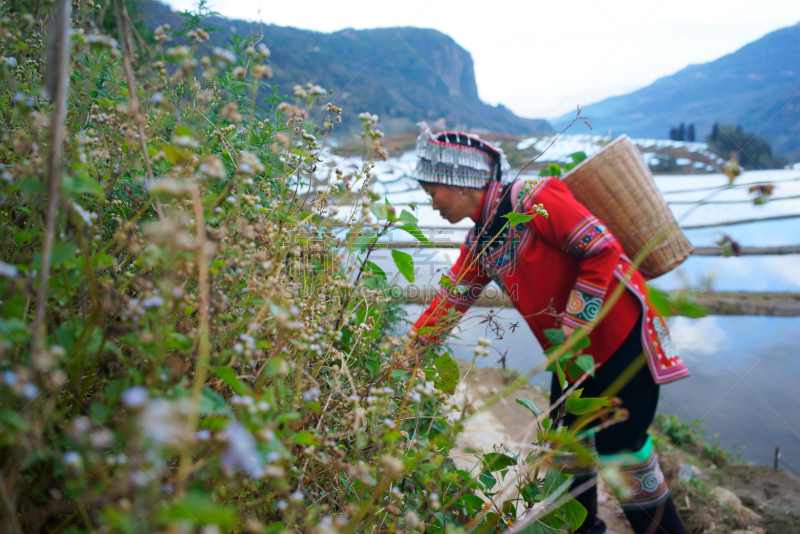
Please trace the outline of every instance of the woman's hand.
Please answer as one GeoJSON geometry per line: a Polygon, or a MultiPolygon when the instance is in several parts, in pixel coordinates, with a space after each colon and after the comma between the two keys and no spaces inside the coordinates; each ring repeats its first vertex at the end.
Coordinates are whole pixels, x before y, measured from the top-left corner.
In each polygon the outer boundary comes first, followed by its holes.
{"type": "Polygon", "coordinates": [[[564,334],[565,338],[565,341],[569,339],[572,335],[575,332],[576,328],[569,325],[563,324],[562,325],[561,329],[564,334]]]}

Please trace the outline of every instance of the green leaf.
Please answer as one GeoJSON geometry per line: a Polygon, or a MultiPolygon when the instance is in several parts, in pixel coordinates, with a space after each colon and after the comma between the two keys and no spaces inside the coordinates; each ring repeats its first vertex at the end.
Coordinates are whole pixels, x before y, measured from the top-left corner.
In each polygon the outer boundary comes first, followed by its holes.
{"type": "Polygon", "coordinates": [[[566,399],[565,406],[565,410],[567,413],[571,413],[575,415],[581,415],[595,411],[599,408],[609,406],[610,402],[605,398],[570,398],[572,397],[566,399]]]}
{"type": "Polygon", "coordinates": [[[187,336],[180,334],[176,332],[168,332],[167,340],[166,340],[164,345],[167,350],[184,350],[188,349],[192,346],[192,342],[187,336]]]}
{"type": "Polygon", "coordinates": [[[414,284],[414,266],[413,259],[411,255],[400,251],[396,249],[392,249],[391,254],[395,264],[405,279],[410,283],[414,284]]]}
{"type": "Polygon", "coordinates": [[[400,215],[397,220],[406,224],[416,225],[418,224],[418,220],[414,215],[407,211],[408,210],[403,209],[400,215]]]}
{"type": "Polygon", "coordinates": [[[577,166],[579,164],[585,160],[587,159],[587,157],[586,153],[582,151],[580,151],[570,154],[571,159],[572,157],[573,164],[577,166]]]}
{"type": "MultiPolygon", "coordinates": [[[[231,407],[226,401],[207,386],[203,390],[199,405],[199,413],[202,415],[209,416],[213,414],[219,414],[232,415],[232,411],[231,407]]],[[[226,424],[229,420],[227,417],[225,418],[221,418],[222,421],[219,426],[220,428],[226,424]]],[[[211,418],[206,417],[206,421],[211,418]]]]}
{"type": "Polygon", "coordinates": [[[362,285],[366,288],[380,290],[384,290],[388,288],[388,284],[385,279],[375,275],[370,275],[362,279],[362,285]]]}
{"type": "Polygon", "coordinates": [[[469,494],[464,494],[458,499],[457,504],[466,509],[467,513],[471,515],[475,514],[482,510],[484,503],[483,499],[475,495],[469,494]]]}
{"type": "Polygon", "coordinates": [[[569,526],[571,531],[576,531],[584,522],[587,516],[587,511],[584,506],[575,499],[573,498],[562,505],[560,508],[564,520],[569,526]]]}
{"type": "Polygon", "coordinates": [[[226,383],[237,393],[241,395],[247,393],[247,388],[244,383],[239,380],[235,371],[229,367],[224,367],[220,366],[213,369],[214,374],[224,381],[226,383]]]}
{"type": "MultiPolygon", "coordinates": [[[[573,359],[574,353],[568,350],[554,361],[549,364],[546,369],[549,372],[555,372],[556,368],[556,363],[561,364],[565,364],[569,361],[573,359]]],[[[548,357],[558,350],[558,347],[550,347],[545,353],[548,357]]]]}
{"type": "Polygon", "coordinates": [[[371,228],[364,228],[360,230],[352,230],[346,234],[345,241],[347,244],[349,250],[365,250],[377,233],[371,228]],[[363,235],[357,235],[357,234],[363,232],[363,235]]]}
{"type": "Polygon", "coordinates": [[[494,452],[483,455],[482,461],[484,465],[484,470],[488,472],[497,472],[517,464],[517,460],[503,453],[494,452]]]}
{"type": "Polygon", "coordinates": [[[555,364],[556,371],[559,381],[560,386],[563,388],[566,381],[566,377],[564,372],[561,367],[561,366],[557,360],[555,364]]]}
{"type": "Polygon", "coordinates": [[[210,496],[200,491],[194,490],[189,492],[181,502],[172,501],[159,512],[159,518],[162,522],[166,523],[178,520],[194,524],[206,525],[211,524],[217,525],[226,530],[237,522],[238,516],[233,508],[221,506],[213,501],[210,496]]]}
{"type": "Polygon", "coordinates": [[[669,317],[675,315],[675,311],[672,306],[667,295],[663,292],[651,286],[648,286],[648,299],[650,302],[663,317],[669,317]]]}
{"type": "Polygon", "coordinates": [[[391,208],[387,201],[387,205],[377,204],[372,204],[370,208],[371,211],[379,221],[386,220],[392,222],[398,219],[394,216],[389,208],[391,208]]]}
{"type": "Polygon", "coordinates": [[[565,341],[565,335],[562,329],[545,329],[544,333],[548,341],[553,345],[562,345],[565,341]]]}
{"type": "MultiPolygon", "coordinates": [[[[433,382],[435,388],[448,394],[452,395],[454,394],[460,378],[460,371],[456,362],[447,353],[437,358],[434,365],[436,370],[431,374],[439,376],[433,382]]],[[[430,371],[426,371],[426,379],[430,371]]]]}
{"type": "Polygon", "coordinates": [[[432,242],[427,239],[415,224],[405,224],[396,228],[404,231],[408,233],[424,244],[431,248],[435,248],[432,242]]]}
{"type": "Polygon", "coordinates": [[[89,410],[92,419],[95,424],[103,425],[112,411],[112,407],[96,402],[90,405],[89,410]]]}
{"type": "Polygon", "coordinates": [[[699,318],[707,316],[707,309],[693,300],[691,296],[687,295],[683,295],[677,299],[676,306],[678,315],[679,315],[691,318],[699,318]]]}
{"type": "Polygon", "coordinates": [[[527,223],[535,217],[535,214],[533,215],[512,212],[502,216],[508,219],[511,226],[514,226],[521,223],[527,223]]]}
{"type": "Polygon", "coordinates": [[[570,363],[568,369],[571,377],[575,379],[588,372],[593,377],[595,373],[595,365],[594,358],[590,355],[580,355],[574,362],[570,363]]]}
{"type": "Polygon", "coordinates": [[[55,267],[71,261],[75,259],[75,252],[78,248],[75,244],[67,242],[60,243],[56,243],[53,245],[51,257],[51,266],[55,267]]]}
{"type": "Polygon", "coordinates": [[[443,274],[440,279],[439,281],[439,285],[441,285],[446,289],[451,289],[453,285],[451,280],[449,276],[443,274]]]}
{"type": "Polygon", "coordinates": [[[372,262],[370,260],[364,264],[365,270],[371,271],[374,275],[384,280],[387,280],[387,277],[385,273],[379,266],[372,262]]]}
{"type": "MultiPolygon", "coordinates": [[[[574,346],[574,347],[576,351],[582,349],[584,349],[590,347],[591,343],[588,335],[586,335],[578,341],[577,342],[574,346]]],[[[579,329],[581,328],[577,329],[575,333],[576,333],[582,329],[579,329]]]]}
{"type": "Polygon", "coordinates": [[[37,179],[30,178],[21,180],[14,185],[19,191],[23,193],[36,194],[45,193],[46,189],[43,183],[37,179]]]}
{"type": "Polygon", "coordinates": [[[294,437],[294,442],[299,445],[307,446],[314,445],[318,442],[314,434],[310,432],[305,430],[300,430],[294,437]]]}
{"type": "Polygon", "coordinates": [[[528,399],[522,398],[517,398],[516,403],[521,405],[527,408],[535,415],[541,414],[541,410],[536,406],[534,402],[528,399]]]}

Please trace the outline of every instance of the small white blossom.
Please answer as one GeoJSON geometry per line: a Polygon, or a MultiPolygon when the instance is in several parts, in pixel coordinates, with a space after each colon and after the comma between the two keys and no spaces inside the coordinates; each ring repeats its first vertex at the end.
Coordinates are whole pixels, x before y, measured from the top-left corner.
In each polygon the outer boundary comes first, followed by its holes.
{"type": "Polygon", "coordinates": [[[224,68],[228,64],[233,64],[236,60],[236,56],[229,50],[224,48],[218,47],[213,47],[212,54],[215,59],[217,59],[217,64],[220,68],[224,68]]]}
{"type": "Polygon", "coordinates": [[[15,386],[18,382],[18,375],[13,371],[5,371],[2,375],[3,383],[8,386],[15,386]]]}
{"type": "Polygon", "coordinates": [[[122,394],[122,404],[127,408],[135,409],[144,406],[148,399],[149,395],[147,389],[141,386],[135,386],[128,389],[122,394]]]}
{"type": "Polygon", "coordinates": [[[18,269],[13,265],[0,261],[0,277],[4,277],[10,279],[15,278],[18,274],[18,269]]]}
{"type": "Polygon", "coordinates": [[[224,432],[228,446],[220,457],[222,469],[229,477],[237,470],[241,470],[254,479],[262,478],[265,474],[265,466],[257,449],[255,438],[238,422],[227,426],[224,432]]]}
{"type": "Polygon", "coordinates": [[[66,451],[62,457],[64,464],[69,468],[74,471],[80,472],[83,467],[83,459],[80,453],[76,451],[66,451]]]}
{"type": "Polygon", "coordinates": [[[38,387],[34,384],[29,382],[22,386],[22,392],[23,396],[30,400],[34,399],[38,395],[39,391],[38,387]]]}
{"type": "Polygon", "coordinates": [[[159,296],[153,296],[155,297],[150,297],[142,299],[141,304],[143,308],[147,309],[160,307],[164,302],[163,298],[159,296]]]}
{"type": "Polygon", "coordinates": [[[97,214],[88,212],[83,209],[83,207],[76,203],[73,203],[73,208],[79,215],[83,220],[85,224],[89,227],[93,227],[93,220],[97,218],[97,214]]]}

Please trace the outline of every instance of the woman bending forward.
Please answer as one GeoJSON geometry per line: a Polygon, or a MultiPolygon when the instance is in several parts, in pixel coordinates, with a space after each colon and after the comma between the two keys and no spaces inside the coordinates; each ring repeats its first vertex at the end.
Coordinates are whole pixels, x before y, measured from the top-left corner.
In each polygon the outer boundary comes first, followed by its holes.
{"type": "MultiPolygon", "coordinates": [[[[585,329],[597,317],[605,299],[622,283],[625,288],[607,316],[588,333],[597,372],[582,383],[584,397],[600,397],[643,352],[647,361],[619,391],[612,391],[629,414],[626,420],[585,436],[589,446],[595,446],[601,464],[619,466],[629,482],[630,491],[617,497],[635,533],[685,534],[647,432],[656,411],[660,385],[689,375],[671,342],[665,321],[649,303],[644,277],[634,268],[614,235],[580,203],[557,177],[540,178],[534,185],[519,181],[508,184],[508,165],[503,152],[475,136],[458,132],[444,132],[434,136],[425,125],[417,143],[418,162],[415,177],[432,199],[432,207],[452,224],[469,217],[475,222],[451,271],[450,279],[468,288],[463,293],[453,294],[440,287],[434,300],[414,325],[414,330],[424,329],[422,336],[432,340],[441,338],[452,323],[453,314],[462,315],[476,300],[485,285],[494,280],[510,298],[544,349],[550,345],[543,331],[560,327],[568,339],[578,326],[585,329]],[[501,216],[510,212],[531,213],[540,203],[548,214],[507,228],[490,244],[508,219],[501,216]],[[474,263],[474,256],[488,244],[486,252],[474,263]]],[[[607,527],[597,516],[597,495],[596,484],[576,498],[589,511],[579,533],[602,534],[607,527]]],[[[573,489],[596,477],[596,469],[566,461],[561,470],[573,476],[573,489]]],[[[551,402],[562,396],[562,387],[554,373],[551,389],[551,402]]],[[[576,418],[567,413],[563,424],[571,424],[576,418]]],[[[567,382],[573,382],[579,377],[567,375],[567,382]]]]}

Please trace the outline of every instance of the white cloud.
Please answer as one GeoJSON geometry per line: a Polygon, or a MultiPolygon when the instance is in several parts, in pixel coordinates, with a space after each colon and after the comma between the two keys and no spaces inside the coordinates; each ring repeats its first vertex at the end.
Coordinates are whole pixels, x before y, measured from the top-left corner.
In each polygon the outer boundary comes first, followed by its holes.
{"type": "Polygon", "coordinates": [[[720,346],[727,336],[725,332],[720,328],[715,317],[710,316],[697,319],[691,319],[684,317],[675,317],[670,319],[669,324],[670,334],[679,353],[686,352],[709,356],[718,352],[720,346]]]}

